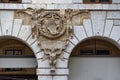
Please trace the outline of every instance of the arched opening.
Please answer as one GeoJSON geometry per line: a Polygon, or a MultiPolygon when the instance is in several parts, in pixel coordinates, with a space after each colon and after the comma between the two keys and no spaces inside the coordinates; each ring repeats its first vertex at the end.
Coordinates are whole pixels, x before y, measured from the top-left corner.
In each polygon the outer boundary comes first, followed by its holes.
{"type": "Polygon", "coordinates": [[[119,73],[120,75],[120,57],[119,59],[120,53],[120,49],[118,44],[117,46],[117,43],[111,40],[106,38],[92,37],[93,38],[89,38],[84,40],[75,47],[72,52],[70,57],[69,66],[70,73],[69,78],[69,80],[119,80],[120,78],[119,73]]]}
{"type": "Polygon", "coordinates": [[[8,36],[6,37],[1,37],[0,40],[0,80],[37,80],[36,70],[37,66],[37,63],[34,53],[29,46],[28,47],[25,43],[18,39],[12,37],[8,37],[8,36]]]}

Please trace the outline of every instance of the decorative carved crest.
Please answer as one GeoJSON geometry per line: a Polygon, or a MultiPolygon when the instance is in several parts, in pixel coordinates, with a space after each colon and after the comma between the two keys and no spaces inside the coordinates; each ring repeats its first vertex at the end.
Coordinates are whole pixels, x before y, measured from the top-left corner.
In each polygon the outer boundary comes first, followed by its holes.
{"type": "Polygon", "coordinates": [[[44,53],[44,57],[42,59],[43,61],[47,59],[49,59],[49,63],[51,67],[51,71],[55,71],[57,59],[61,59],[64,60],[64,57],[62,55],[64,50],[66,49],[69,42],[70,37],[72,37],[73,31],[73,25],[72,21],[74,17],[74,16],[85,13],[86,14],[88,14],[88,11],[72,10],[55,10],[57,11],[47,10],[40,9],[38,10],[29,8],[29,9],[22,11],[32,16],[32,30],[33,38],[36,37],[37,37],[38,41],[38,45],[39,44],[41,49],[44,53]]]}
{"type": "Polygon", "coordinates": [[[39,28],[40,34],[45,37],[51,39],[57,38],[64,34],[66,30],[66,26],[63,24],[66,24],[65,18],[62,16],[56,13],[48,13],[44,15],[40,18],[39,18],[37,23],[36,26],[42,26],[40,27],[39,28]]]}

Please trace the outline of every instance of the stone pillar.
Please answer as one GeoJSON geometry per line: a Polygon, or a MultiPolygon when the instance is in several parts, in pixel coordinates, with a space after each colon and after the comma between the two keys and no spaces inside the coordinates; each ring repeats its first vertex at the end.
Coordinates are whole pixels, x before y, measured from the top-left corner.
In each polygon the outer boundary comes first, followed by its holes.
{"type": "Polygon", "coordinates": [[[68,69],[56,69],[56,70],[55,74],[51,74],[50,69],[37,69],[38,80],[68,80],[68,73],[69,73],[68,69]]]}
{"type": "Polygon", "coordinates": [[[56,66],[55,73],[51,73],[50,65],[49,64],[48,60],[44,61],[39,60],[38,63],[37,76],[38,74],[38,80],[68,80],[69,69],[67,68],[67,64],[68,60],[65,60],[63,61],[59,59],[58,58],[56,66]]]}

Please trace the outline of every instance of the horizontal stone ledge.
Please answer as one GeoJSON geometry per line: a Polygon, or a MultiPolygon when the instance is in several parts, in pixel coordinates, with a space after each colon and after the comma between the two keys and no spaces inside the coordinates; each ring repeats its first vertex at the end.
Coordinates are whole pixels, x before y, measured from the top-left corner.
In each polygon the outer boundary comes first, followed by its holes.
{"type": "MultiPolygon", "coordinates": [[[[52,69],[37,69],[37,75],[41,76],[45,76],[52,75],[51,70],[52,69]]],[[[69,74],[69,69],[66,69],[62,68],[64,69],[55,69],[55,71],[54,75],[60,75],[58,76],[62,75],[60,76],[67,75],[69,74]]]]}
{"type": "Polygon", "coordinates": [[[77,9],[86,10],[84,9],[91,10],[120,10],[120,4],[48,4],[42,3],[44,4],[19,4],[5,3],[0,3],[0,9],[25,9],[29,7],[34,8],[41,9],[39,8],[48,9],[77,9]]]}

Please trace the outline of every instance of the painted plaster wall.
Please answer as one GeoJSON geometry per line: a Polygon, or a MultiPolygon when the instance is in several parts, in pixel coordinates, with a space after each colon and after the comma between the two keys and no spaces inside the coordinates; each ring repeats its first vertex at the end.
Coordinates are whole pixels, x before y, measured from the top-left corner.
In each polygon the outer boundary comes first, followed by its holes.
{"type": "Polygon", "coordinates": [[[71,57],[69,63],[69,67],[70,71],[69,80],[120,80],[120,75],[119,77],[120,71],[120,58],[118,57],[71,57]]]}
{"type": "Polygon", "coordinates": [[[34,58],[1,58],[0,61],[0,65],[1,63],[0,68],[35,68],[37,65],[36,59],[34,58]]]}

